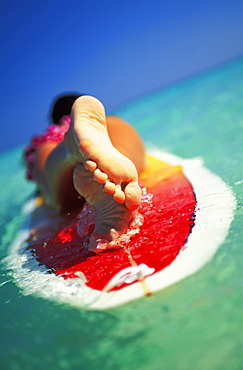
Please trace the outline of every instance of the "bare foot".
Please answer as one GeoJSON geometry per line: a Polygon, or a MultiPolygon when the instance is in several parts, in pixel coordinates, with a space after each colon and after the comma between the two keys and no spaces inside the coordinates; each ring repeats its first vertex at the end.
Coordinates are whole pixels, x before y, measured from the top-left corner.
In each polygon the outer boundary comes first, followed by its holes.
{"type": "Polygon", "coordinates": [[[108,194],[103,191],[103,185],[93,180],[93,177],[91,172],[85,169],[84,164],[78,164],[74,170],[74,182],[76,189],[96,211],[96,221],[95,228],[89,242],[89,250],[96,252],[98,252],[106,247],[107,243],[115,239],[119,235],[127,231],[128,226],[135,216],[135,212],[130,210],[123,204],[116,202],[112,194],[108,194]]]}
{"type": "Polygon", "coordinates": [[[94,243],[91,249],[94,249],[95,240],[106,240],[110,241],[114,239],[116,234],[122,234],[127,228],[134,215],[134,210],[137,209],[141,201],[141,192],[138,182],[138,176],[137,171],[133,162],[123,155],[112,145],[106,128],[105,115],[105,111],[101,102],[95,98],[90,96],[82,96],[75,101],[72,110],[72,120],[70,128],[65,138],[68,151],[71,156],[75,156],[77,162],[82,163],[75,168],[74,175],[74,185],[76,189],[81,195],[85,197],[86,201],[94,207],[97,213],[97,217],[96,226],[92,238],[94,243]]]}

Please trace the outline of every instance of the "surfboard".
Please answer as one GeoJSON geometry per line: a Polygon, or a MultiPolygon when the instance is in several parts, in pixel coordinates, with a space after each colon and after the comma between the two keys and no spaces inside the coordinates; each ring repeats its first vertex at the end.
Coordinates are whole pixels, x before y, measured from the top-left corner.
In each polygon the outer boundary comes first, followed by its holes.
{"type": "Polygon", "coordinates": [[[233,193],[220,178],[205,168],[201,159],[184,160],[169,154],[155,151],[152,155],[147,155],[146,170],[140,175],[140,183],[143,194],[137,217],[126,233],[99,254],[89,252],[86,246],[86,240],[94,228],[95,218],[93,210],[86,204],[78,216],[70,219],[62,218],[46,207],[41,197],[35,197],[26,204],[23,212],[26,223],[11,249],[8,264],[24,294],[34,294],[85,309],[106,309],[124,304],[130,301],[150,295],[180,280],[201,268],[213,255],[227,234],[233,216],[235,201],[233,193]],[[220,223],[217,219],[218,209],[221,214],[220,223]],[[222,196],[224,200],[224,213],[222,210],[222,196]],[[205,189],[207,189],[207,195],[205,200],[205,189]]]}

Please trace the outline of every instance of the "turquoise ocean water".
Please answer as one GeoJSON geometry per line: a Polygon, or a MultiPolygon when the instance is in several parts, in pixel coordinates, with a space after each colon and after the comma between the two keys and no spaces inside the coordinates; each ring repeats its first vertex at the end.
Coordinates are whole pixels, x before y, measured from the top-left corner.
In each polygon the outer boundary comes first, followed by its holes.
{"type": "MultiPolygon", "coordinates": [[[[1,324],[0,361],[1,369],[99,369],[140,369],[144,370],[177,369],[243,369],[243,311],[242,307],[243,289],[242,267],[243,261],[243,111],[243,58],[241,58],[171,86],[130,103],[116,112],[135,126],[141,134],[147,145],[151,145],[185,158],[199,156],[203,158],[207,167],[222,178],[233,190],[237,199],[237,207],[234,220],[227,238],[211,262],[196,274],[150,297],[104,312],[79,310],[33,296],[23,296],[5,267],[4,263],[0,263],[0,320],[1,324]]],[[[24,171],[20,164],[21,148],[17,148],[0,156],[0,226],[1,234],[0,257],[1,261],[7,256],[9,247],[21,226],[21,208],[35,188],[24,180],[24,171]]]]}

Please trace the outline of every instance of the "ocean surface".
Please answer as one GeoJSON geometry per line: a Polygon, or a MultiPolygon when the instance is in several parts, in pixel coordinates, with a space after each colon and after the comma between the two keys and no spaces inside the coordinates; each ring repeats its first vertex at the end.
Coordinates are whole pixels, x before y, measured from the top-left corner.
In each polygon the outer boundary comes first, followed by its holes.
{"type": "Polygon", "coordinates": [[[21,208],[34,192],[34,186],[24,180],[24,169],[21,164],[21,146],[0,155],[0,238],[0,324],[0,368],[17,370],[40,369],[114,369],[118,370],[139,369],[144,370],[177,369],[182,370],[195,369],[243,369],[243,304],[243,279],[242,275],[243,255],[243,122],[243,57],[230,62],[131,102],[115,113],[132,123],[142,136],[147,146],[164,150],[184,158],[201,157],[206,167],[221,177],[225,183],[231,187],[237,199],[237,209],[227,237],[212,260],[194,275],[149,297],[106,311],[87,311],[56,303],[31,295],[25,297],[13,279],[4,262],[11,244],[16,237],[22,223],[21,208]]]}

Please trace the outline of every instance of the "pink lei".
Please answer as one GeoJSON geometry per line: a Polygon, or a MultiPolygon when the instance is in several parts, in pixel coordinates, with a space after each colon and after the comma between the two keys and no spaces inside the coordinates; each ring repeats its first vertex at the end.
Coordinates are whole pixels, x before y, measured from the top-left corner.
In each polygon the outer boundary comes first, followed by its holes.
{"type": "Polygon", "coordinates": [[[53,142],[57,143],[61,142],[64,138],[65,134],[69,128],[71,120],[71,116],[63,116],[58,125],[52,124],[48,126],[47,130],[38,136],[33,136],[29,145],[24,148],[24,157],[26,165],[26,178],[29,180],[34,180],[33,175],[33,168],[35,160],[37,147],[38,148],[44,143],[49,142],[53,142]]]}

